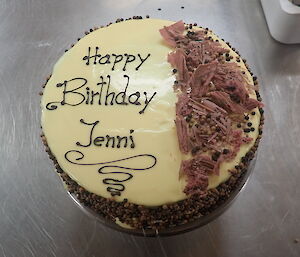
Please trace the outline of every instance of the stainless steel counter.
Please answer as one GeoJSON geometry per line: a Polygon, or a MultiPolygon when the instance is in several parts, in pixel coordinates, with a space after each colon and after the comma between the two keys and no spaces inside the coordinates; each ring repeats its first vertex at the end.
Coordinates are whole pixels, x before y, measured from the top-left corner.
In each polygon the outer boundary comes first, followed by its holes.
{"type": "Polygon", "coordinates": [[[188,0],[184,1],[130,0],[109,1],[93,0],[86,1],[74,0],[0,0],[0,51],[1,55],[0,72],[0,256],[7,257],[35,256],[88,257],[179,256],[220,256],[224,257],[259,256],[300,256],[300,244],[294,240],[300,237],[300,45],[283,45],[276,42],[270,37],[259,0],[188,0]],[[266,123],[255,170],[246,188],[228,211],[209,225],[189,233],[167,238],[143,238],[122,234],[102,226],[79,209],[66,193],[45,152],[39,137],[40,131],[39,125],[40,115],[38,92],[46,77],[51,71],[54,64],[68,46],[81,36],[85,30],[96,25],[106,24],[120,17],[127,17],[147,14],[152,17],[193,22],[211,28],[222,37],[228,40],[241,52],[260,79],[261,92],[266,106],[266,123]]]}

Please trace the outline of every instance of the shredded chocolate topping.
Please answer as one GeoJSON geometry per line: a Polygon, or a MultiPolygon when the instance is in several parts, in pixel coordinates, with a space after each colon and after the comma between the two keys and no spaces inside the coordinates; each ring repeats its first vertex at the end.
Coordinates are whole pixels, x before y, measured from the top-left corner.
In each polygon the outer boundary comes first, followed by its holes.
{"type": "Polygon", "coordinates": [[[160,30],[160,32],[163,38],[165,39],[166,43],[172,47],[175,47],[176,45],[176,41],[177,41],[184,38],[183,33],[185,28],[184,25],[183,21],[180,21],[176,23],[169,26],[168,27],[164,26],[164,28],[160,30]]]}
{"type": "Polygon", "coordinates": [[[179,90],[175,121],[180,149],[182,153],[187,154],[192,153],[192,159],[182,161],[181,168],[181,173],[187,177],[187,184],[184,191],[187,195],[200,194],[205,194],[208,186],[208,176],[212,174],[218,174],[221,162],[233,160],[242,145],[250,142],[254,139],[243,134],[254,130],[249,128],[243,130],[240,126],[235,130],[237,122],[243,121],[244,114],[263,105],[258,101],[249,97],[249,91],[255,87],[250,85],[237,64],[230,62],[229,49],[224,49],[220,43],[207,36],[207,30],[194,30],[190,27],[185,28],[189,31],[184,33],[184,23],[180,21],[159,31],[168,45],[175,48],[168,56],[168,61],[176,72],[177,80],[174,86],[179,90]]]}

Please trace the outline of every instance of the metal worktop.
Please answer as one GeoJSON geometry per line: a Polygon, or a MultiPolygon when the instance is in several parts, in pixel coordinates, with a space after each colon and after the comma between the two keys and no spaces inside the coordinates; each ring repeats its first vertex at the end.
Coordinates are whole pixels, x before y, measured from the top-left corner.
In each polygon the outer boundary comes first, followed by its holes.
{"type": "Polygon", "coordinates": [[[300,45],[284,45],[276,42],[270,37],[259,0],[188,0],[184,1],[130,0],[111,1],[107,0],[0,0],[0,51],[1,55],[0,68],[0,257],[38,256],[79,257],[130,257],[134,256],[153,257],[167,256],[174,257],[214,256],[231,257],[249,256],[264,257],[300,256],[300,242],[296,243],[300,235],[300,45]],[[103,226],[80,210],[67,194],[43,148],[40,138],[40,111],[38,94],[45,79],[51,72],[54,64],[69,46],[88,29],[96,25],[103,25],[118,18],[147,14],[154,18],[162,18],[176,21],[182,19],[186,22],[196,22],[215,31],[219,35],[232,43],[248,61],[254,72],[259,78],[261,91],[265,105],[266,122],[263,139],[261,143],[255,169],[246,187],[230,209],[210,224],[194,231],[177,236],[160,238],[144,238],[119,233],[103,226]]]}

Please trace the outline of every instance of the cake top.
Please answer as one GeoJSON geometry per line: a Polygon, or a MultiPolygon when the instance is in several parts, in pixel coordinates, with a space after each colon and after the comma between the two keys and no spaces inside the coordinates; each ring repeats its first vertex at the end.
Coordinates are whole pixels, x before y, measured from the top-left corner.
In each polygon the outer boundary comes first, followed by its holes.
{"type": "MultiPolygon", "coordinates": [[[[236,53],[232,51],[228,45],[209,31],[198,28],[188,32],[180,21],[174,28],[174,22],[154,19],[142,19],[125,21],[96,30],[84,37],[62,56],[55,66],[51,77],[46,86],[42,99],[42,127],[52,153],[61,167],[70,177],[87,190],[101,196],[119,201],[126,199],[133,203],[149,206],[156,206],[181,200],[196,192],[215,187],[230,178],[230,169],[239,163],[241,158],[252,147],[257,136],[260,115],[255,105],[241,109],[227,99],[227,95],[211,92],[207,89],[201,102],[195,101],[195,97],[190,97],[190,78],[194,72],[193,65],[199,67],[183,51],[193,51],[193,47],[186,42],[188,36],[203,47],[202,69],[206,70],[204,85],[209,86],[218,65],[218,60],[215,54],[234,57],[226,62],[234,66],[234,70],[218,69],[219,74],[237,72],[246,85],[253,85],[253,81],[243,62],[236,53]],[[208,117],[212,122],[215,130],[229,131],[231,136],[246,141],[231,143],[238,148],[234,149],[221,145],[225,155],[231,153],[231,158],[218,158],[224,153],[216,154],[211,148],[226,138],[216,140],[220,133],[213,133],[203,126],[209,136],[202,139],[195,138],[196,142],[194,146],[189,133],[196,127],[195,114],[206,123],[208,117]],[[219,159],[218,163],[205,179],[205,183],[199,184],[200,179],[195,177],[195,170],[191,167],[205,164],[210,165],[205,156],[210,160],[219,159]],[[246,114],[250,110],[257,115],[248,115],[249,131],[246,135],[241,128],[232,128],[244,123],[238,117],[235,121],[232,114],[246,114]],[[210,40],[219,41],[219,49],[214,48],[210,40]],[[199,147],[200,141],[202,145],[204,139],[207,147],[199,147]],[[217,118],[230,119],[221,122],[217,118]],[[198,181],[195,186],[192,181],[198,181]],[[219,108],[216,112],[215,105],[219,108]]],[[[245,93],[252,99],[256,98],[254,90],[245,86],[244,91],[237,94],[238,98],[245,93]]],[[[196,97],[202,97],[199,92],[196,97]]],[[[226,137],[225,131],[221,136],[226,137]]]]}

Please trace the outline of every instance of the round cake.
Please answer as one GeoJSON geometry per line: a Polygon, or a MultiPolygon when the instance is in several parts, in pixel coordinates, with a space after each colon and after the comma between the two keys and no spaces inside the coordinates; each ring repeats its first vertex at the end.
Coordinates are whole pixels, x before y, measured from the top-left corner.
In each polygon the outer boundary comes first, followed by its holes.
{"type": "Polygon", "coordinates": [[[42,139],[49,155],[71,194],[100,217],[128,228],[141,229],[163,229],[181,225],[209,214],[218,208],[238,186],[256,150],[262,133],[263,111],[256,78],[235,49],[207,29],[190,24],[154,19],[143,19],[140,16],[125,20],[121,19],[105,27],[92,29],[63,55],[56,64],[51,75],[44,86],[41,102],[42,114],[42,139]]]}

